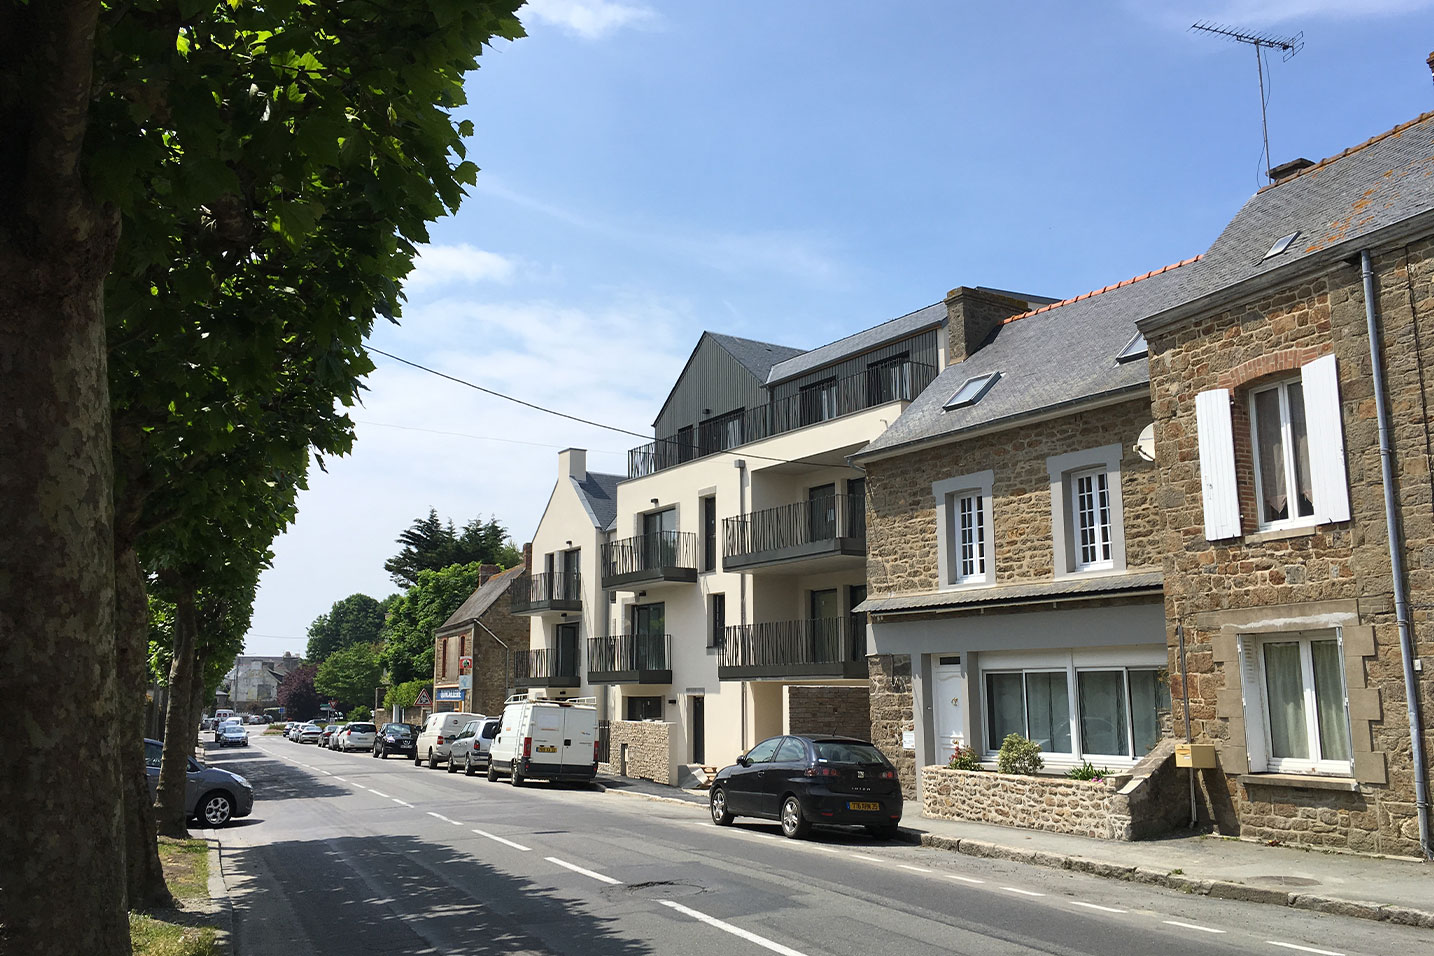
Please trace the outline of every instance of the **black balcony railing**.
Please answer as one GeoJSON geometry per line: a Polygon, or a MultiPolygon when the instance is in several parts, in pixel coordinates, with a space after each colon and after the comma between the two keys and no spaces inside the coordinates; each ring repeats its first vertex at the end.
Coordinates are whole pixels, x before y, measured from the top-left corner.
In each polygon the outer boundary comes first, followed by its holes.
{"type": "Polygon", "coordinates": [[[723,546],[724,566],[731,564],[733,559],[752,558],[761,560],[818,556],[827,553],[864,553],[866,532],[864,496],[830,495],[723,519],[723,546]]]}
{"type": "Polygon", "coordinates": [[[855,614],[840,618],[769,622],[726,627],[718,668],[719,679],[830,677],[867,678],[865,615],[855,614]]]}
{"type": "Polygon", "coordinates": [[[588,676],[591,683],[671,683],[671,636],[664,634],[622,634],[588,639],[588,676]]]}
{"type": "Polygon", "coordinates": [[[696,534],[689,532],[659,531],[606,543],[601,548],[602,581],[604,588],[618,587],[625,584],[648,583],[663,581],[696,581],[697,547],[696,534]]]}
{"type": "Polygon", "coordinates": [[[576,642],[569,646],[513,652],[513,679],[515,687],[576,687],[580,685],[578,656],[576,642]]]}
{"type": "Polygon", "coordinates": [[[510,585],[511,607],[512,613],[531,613],[543,611],[581,611],[581,577],[579,572],[542,573],[520,576],[510,585]]]}
{"type": "Polygon", "coordinates": [[[681,463],[896,400],[911,401],[933,381],[939,370],[926,364],[907,361],[884,364],[855,375],[824,380],[805,387],[798,392],[741,412],[723,416],[716,424],[696,432],[688,427],[674,437],[661,439],[628,451],[628,478],[649,475],[681,463]]]}

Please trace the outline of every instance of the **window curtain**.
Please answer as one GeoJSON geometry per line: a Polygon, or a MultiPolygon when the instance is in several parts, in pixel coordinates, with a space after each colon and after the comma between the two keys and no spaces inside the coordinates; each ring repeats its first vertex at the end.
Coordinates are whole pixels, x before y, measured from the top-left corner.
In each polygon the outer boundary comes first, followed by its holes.
{"type": "Polygon", "coordinates": [[[1344,702],[1344,688],[1341,670],[1341,657],[1337,640],[1310,642],[1315,684],[1316,707],[1321,757],[1326,760],[1350,760],[1350,742],[1344,702]]]}
{"type": "Polygon", "coordinates": [[[1283,442],[1278,388],[1256,394],[1255,399],[1256,426],[1261,492],[1265,522],[1288,518],[1288,496],[1285,471],[1283,442]]]}
{"type": "Polygon", "coordinates": [[[1131,703],[1131,718],[1136,756],[1144,756],[1153,748],[1160,738],[1159,712],[1170,709],[1169,687],[1159,680],[1159,673],[1155,670],[1130,670],[1128,674],[1131,703]]]}
{"type": "Polygon", "coordinates": [[[1129,756],[1129,736],[1127,732],[1123,675],[1120,671],[1092,671],[1078,673],[1082,752],[1090,754],[1129,756]]]}
{"type": "Polygon", "coordinates": [[[1271,735],[1271,756],[1277,758],[1296,758],[1305,759],[1310,756],[1304,700],[1304,691],[1301,671],[1300,648],[1298,643],[1266,643],[1263,647],[1268,710],[1271,735]]]}
{"type": "Polygon", "coordinates": [[[1290,426],[1295,468],[1295,480],[1298,486],[1297,490],[1296,511],[1299,517],[1313,516],[1314,506],[1311,476],[1309,440],[1302,386],[1292,383],[1287,389],[1290,426]]]}
{"type": "Polygon", "coordinates": [[[1069,691],[1066,672],[1033,672],[1026,674],[1027,716],[1029,731],[1027,736],[1041,745],[1043,751],[1050,753],[1072,753],[1070,717],[1069,691]]]}
{"type": "Polygon", "coordinates": [[[993,674],[986,675],[988,746],[989,750],[998,750],[1005,736],[1011,733],[1025,735],[1024,706],[1021,674],[993,674]]]}

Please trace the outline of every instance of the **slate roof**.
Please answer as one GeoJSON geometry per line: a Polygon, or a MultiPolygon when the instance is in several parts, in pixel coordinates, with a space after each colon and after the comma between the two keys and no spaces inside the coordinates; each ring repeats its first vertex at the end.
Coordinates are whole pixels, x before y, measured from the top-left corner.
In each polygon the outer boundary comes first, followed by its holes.
{"type": "Polygon", "coordinates": [[[478,587],[444,623],[438,630],[439,633],[468,623],[478,619],[498,600],[512,582],[526,571],[526,566],[519,564],[494,576],[478,587]]]}
{"type": "Polygon", "coordinates": [[[1048,601],[1060,597],[1108,596],[1118,593],[1155,592],[1162,589],[1163,574],[1159,570],[1137,573],[1075,578],[991,587],[910,594],[888,597],[873,597],[854,608],[855,612],[885,613],[916,612],[1048,601]]]}
{"type": "Polygon", "coordinates": [[[1168,305],[1173,282],[1194,260],[1187,260],[1099,290],[1012,317],[1000,324],[984,345],[964,361],[944,369],[883,434],[856,456],[859,460],[872,454],[1100,396],[1147,386],[1149,366],[1144,358],[1118,364],[1116,356],[1136,334],[1135,321],[1168,305]],[[943,408],[964,382],[995,371],[1002,377],[974,404],[949,410],[943,408]]]}
{"type": "Polygon", "coordinates": [[[584,480],[571,479],[590,518],[599,530],[608,530],[615,524],[617,512],[616,497],[618,482],[625,480],[625,476],[586,472],[584,480]]]}
{"type": "Polygon", "coordinates": [[[769,385],[798,376],[812,370],[872,349],[886,342],[899,340],[945,321],[947,313],[943,302],[939,302],[787,359],[772,366],[764,381],[769,385]]]}
{"type": "Polygon", "coordinates": [[[1183,276],[1170,307],[1176,307],[1340,246],[1353,246],[1361,237],[1434,209],[1434,112],[1430,112],[1258,191],[1233,218],[1203,256],[1198,268],[1183,276]],[[1297,237],[1285,252],[1265,258],[1275,241],[1297,231],[1297,237]]]}
{"type": "Polygon", "coordinates": [[[712,339],[728,352],[760,381],[765,381],[772,367],[776,364],[802,354],[804,350],[717,333],[706,332],[712,339]]]}

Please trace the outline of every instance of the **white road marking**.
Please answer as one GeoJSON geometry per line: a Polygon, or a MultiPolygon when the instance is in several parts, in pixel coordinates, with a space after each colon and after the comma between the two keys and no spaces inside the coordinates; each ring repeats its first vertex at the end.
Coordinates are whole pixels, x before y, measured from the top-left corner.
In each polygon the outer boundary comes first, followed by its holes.
{"type": "Polygon", "coordinates": [[[875,856],[858,853],[852,853],[851,856],[858,859],[867,860],[865,861],[881,862],[881,858],[875,856]]]}
{"type": "Polygon", "coordinates": [[[1163,920],[1162,922],[1166,924],[1176,926],[1182,928],[1196,930],[1216,934],[1223,934],[1227,931],[1174,920],[1163,920]]]}
{"type": "Polygon", "coordinates": [[[826,852],[837,853],[842,852],[839,848],[813,843],[800,844],[807,848],[826,852]]]}
{"type": "Polygon", "coordinates": [[[1036,897],[1041,897],[1045,895],[1044,893],[1037,892],[1014,887],[1005,886],[1001,889],[1011,892],[1036,897]]]}
{"type": "Polygon", "coordinates": [[[382,797],[380,798],[392,799],[391,795],[386,794],[381,792],[376,789],[370,788],[371,792],[376,795],[382,797]]]}
{"type": "Polygon", "coordinates": [[[607,876],[554,857],[545,857],[547,861],[602,882],[612,885],[621,885],[622,881],[607,876]]]}
{"type": "Polygon", "coordinates": [[[945,874],[946,877],[951,879],[974,884],[985,884],[984,880],[953,874],[945,874]]]}
{"type": "Polygon", "coordinates": [[[441,814],[431,811],[427,811],[427,814],[445,822],[454,823],[454,821],[441,814]]]}
{"type": "Polygon", "coordinates": [[[1078,901],[1067,901],[1072,905],[1113,913],[1124,913],[1129,912],[1126,910],[1078,901]]]}
{"type": "Polygon", "coordinates": [[[898,864],[899,867],[905,869],[910,870],[915,872],[930,873],[935,871],[928,868],[906,864],[898,864]]]}
{"type": "Polygon", "coordinates": [[[401,799],[394,797],[396,798],[391,798],[394,802],[409,808],[413,808],[413,805],[401,799]]]}
{"type": "Polygon", "coordinates": [[[346,780],[347,779],[340,776],[335,775],[335,779],[344,782],[349,782],[346,780]]]}
{"type": "Polygon", "coordinates": [[[1270,940],[1265,941],[1271,945],[1317,954],[1321,956],[1344,956],[1344,954],[1302,945],[1270,940]]]}
{"type": "Polygon", "coordinates": [[[784,956],[805,956],[805,954],[721,920],[673,901],[663,900],[661,904],[683,914],[784,956]]]}
{"type": "Polygon", "coordinates": [[[520,844],[488,832],[480,829],[475,828],[471,832],[521,851],[528,852],[530,848],[520,844]]]}
{"type": "Polygon", "coordinates": [[[336,776],[330,771],[324,770],[325,771],[321,771],[326,775],[333,776],[336,776]]]}

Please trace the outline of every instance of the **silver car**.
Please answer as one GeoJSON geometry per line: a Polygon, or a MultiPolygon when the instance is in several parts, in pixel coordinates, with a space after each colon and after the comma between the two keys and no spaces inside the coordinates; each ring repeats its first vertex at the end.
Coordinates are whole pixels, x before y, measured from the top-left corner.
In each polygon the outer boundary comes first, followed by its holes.
{"type": "Polygon", "coordinates": [[[221,725],[216,734],[216,741],[221,747],[232,746],[248,746],[249,740],[247,731],[242,724],[236,721],[230,721],[221,725]]]}
{"type": "Polygon", "coordinates": [[[315,724],[310,723],[302,725],[297,731],[295,739],[301,744],[319,744],[322,738],[322,728],[315,724]]]}
{"type": "MultiPolygon", "coordinates": [[[[252,786],[244,777],[221,769],[204,766],[190,756],[188,764],[185,799],[185,814],[207,827],[221,827],[235,818],[249,815],[252,811],[254,798],[252,786]]],[[[161,741],[145,738],[146,769],[151,798],[155,796],[161,765],[163,746],[161,741]]]]}
{"type": "Polygon", "coordinates": [[[334,749],[345,752],[354,751],[371,751],[376,743],[377,729],[375,724],[368,722],[354,722],[348,724],[335,735],[334,749]]]}
{"type": "Polygon", "coordinates": [[[447,767],[449,773],[456,773],[461,768],[466,776],[471,776],[479,770],[486,770],[490,761],[490,753],[493,741],[501,728],[501,719],[485,718],[470,721],[450,745],[447,767]]]}

